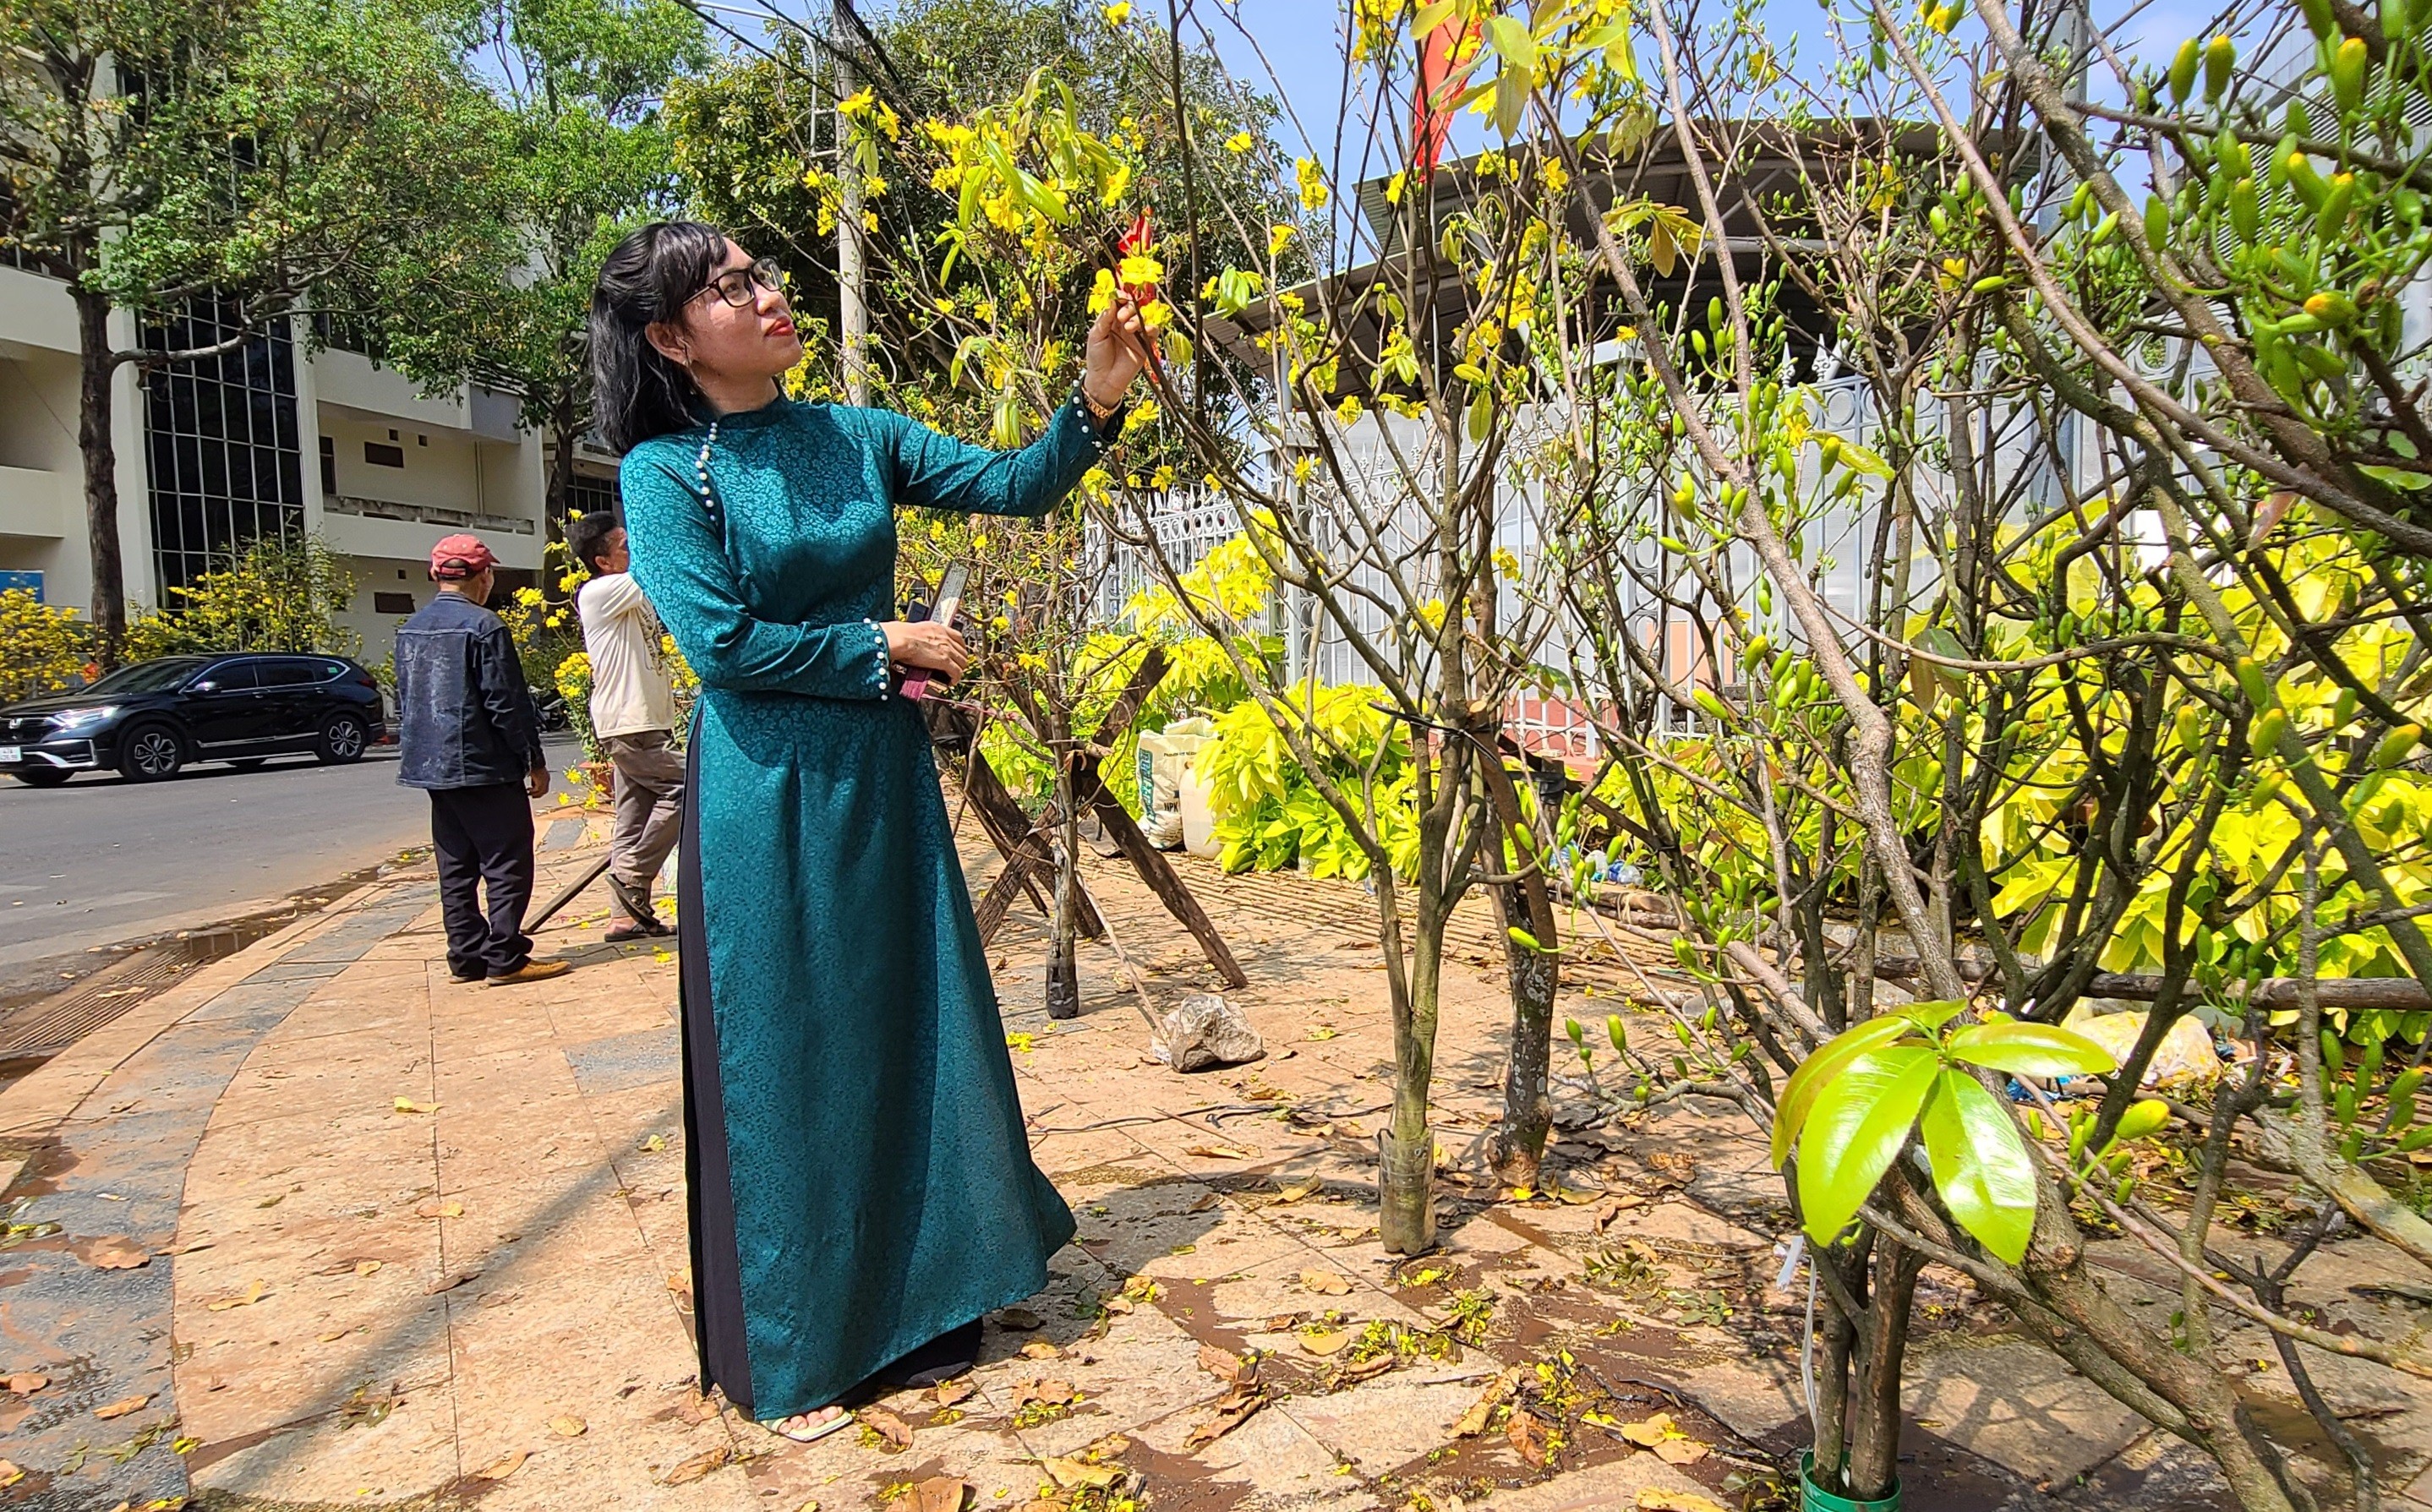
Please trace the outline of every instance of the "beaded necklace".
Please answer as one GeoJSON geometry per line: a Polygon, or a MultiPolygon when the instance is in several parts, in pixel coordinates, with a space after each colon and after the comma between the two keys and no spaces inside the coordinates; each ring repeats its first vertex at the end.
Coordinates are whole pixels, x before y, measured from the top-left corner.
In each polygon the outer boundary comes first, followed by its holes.
{"type": "Polygon", "coordinates": [[[717,508],[710,482],[708,469],[709,460],[718,436],[718,419],[714,417],[709,427],[696,462],[697,483],[705,508],[714,515],[717,508]]]}

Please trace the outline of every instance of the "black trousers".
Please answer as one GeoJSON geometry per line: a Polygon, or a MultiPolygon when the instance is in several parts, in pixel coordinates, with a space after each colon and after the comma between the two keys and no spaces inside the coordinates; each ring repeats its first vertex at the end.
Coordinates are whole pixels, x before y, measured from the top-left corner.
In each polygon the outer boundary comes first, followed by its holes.
{"type": "Polygon", "coordinates": [[[505,975],[528,963],[534,944],[521,930],[535,881],[534,829],[530,801],[523,784],[512,783],[431,791],[432,829],[450,971],[461,979],[505,975]]]}

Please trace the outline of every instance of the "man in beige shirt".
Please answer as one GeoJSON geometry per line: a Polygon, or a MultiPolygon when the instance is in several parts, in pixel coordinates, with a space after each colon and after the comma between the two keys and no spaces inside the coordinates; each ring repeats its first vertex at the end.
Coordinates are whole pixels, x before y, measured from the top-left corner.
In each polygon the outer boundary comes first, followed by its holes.
{"type": "Polygon", "coordinates": [[[629,574],[628,536],[609,511],[598,511],[572,520],[566,532],[571,552],[594,576],[580,588],[575,601],[593,674],[589,704],[595,736],[613,767],[615,814],[609,878],[621,917],[605,936],[612,943],[671,932],[656,915],[650,893],[654,879],[679,837],[684,780],[684,759],[671,742],[677,712],[670,680],[665,666],[659,622],[641,590],[629,574]]]}

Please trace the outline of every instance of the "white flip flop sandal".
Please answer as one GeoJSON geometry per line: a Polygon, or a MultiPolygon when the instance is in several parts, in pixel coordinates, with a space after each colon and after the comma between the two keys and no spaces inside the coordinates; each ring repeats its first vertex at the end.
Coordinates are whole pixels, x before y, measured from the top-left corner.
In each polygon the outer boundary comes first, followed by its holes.
{"type": "Polygon", "coordinates": [[[836,1418],[802,1428],[785,1428],[774,1423],[767,1425],[774,1432],[795,1442],[808,1444],[853,1424],[856,1420],[851,1412],[839,1412],[836,1418]]]}

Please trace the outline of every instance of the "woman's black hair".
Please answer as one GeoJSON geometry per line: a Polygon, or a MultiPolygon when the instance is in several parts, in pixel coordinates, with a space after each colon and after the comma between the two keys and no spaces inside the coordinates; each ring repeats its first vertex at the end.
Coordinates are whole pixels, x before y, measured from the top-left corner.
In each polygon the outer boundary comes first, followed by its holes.
{"type": "Polygon", "coordinates": [[[726,234],[705,224],[677,221],[648,224],[623,239],[604,260],[591,301],[588,323],[596,428],[610,448],[623,452],[652,437],[684,429],[696,423],[692,411],[699,391],[685,373],[650,344],[645,332],[650,325],[677,318],[687,301],[707,284],[727,256],[726,234]]]}

